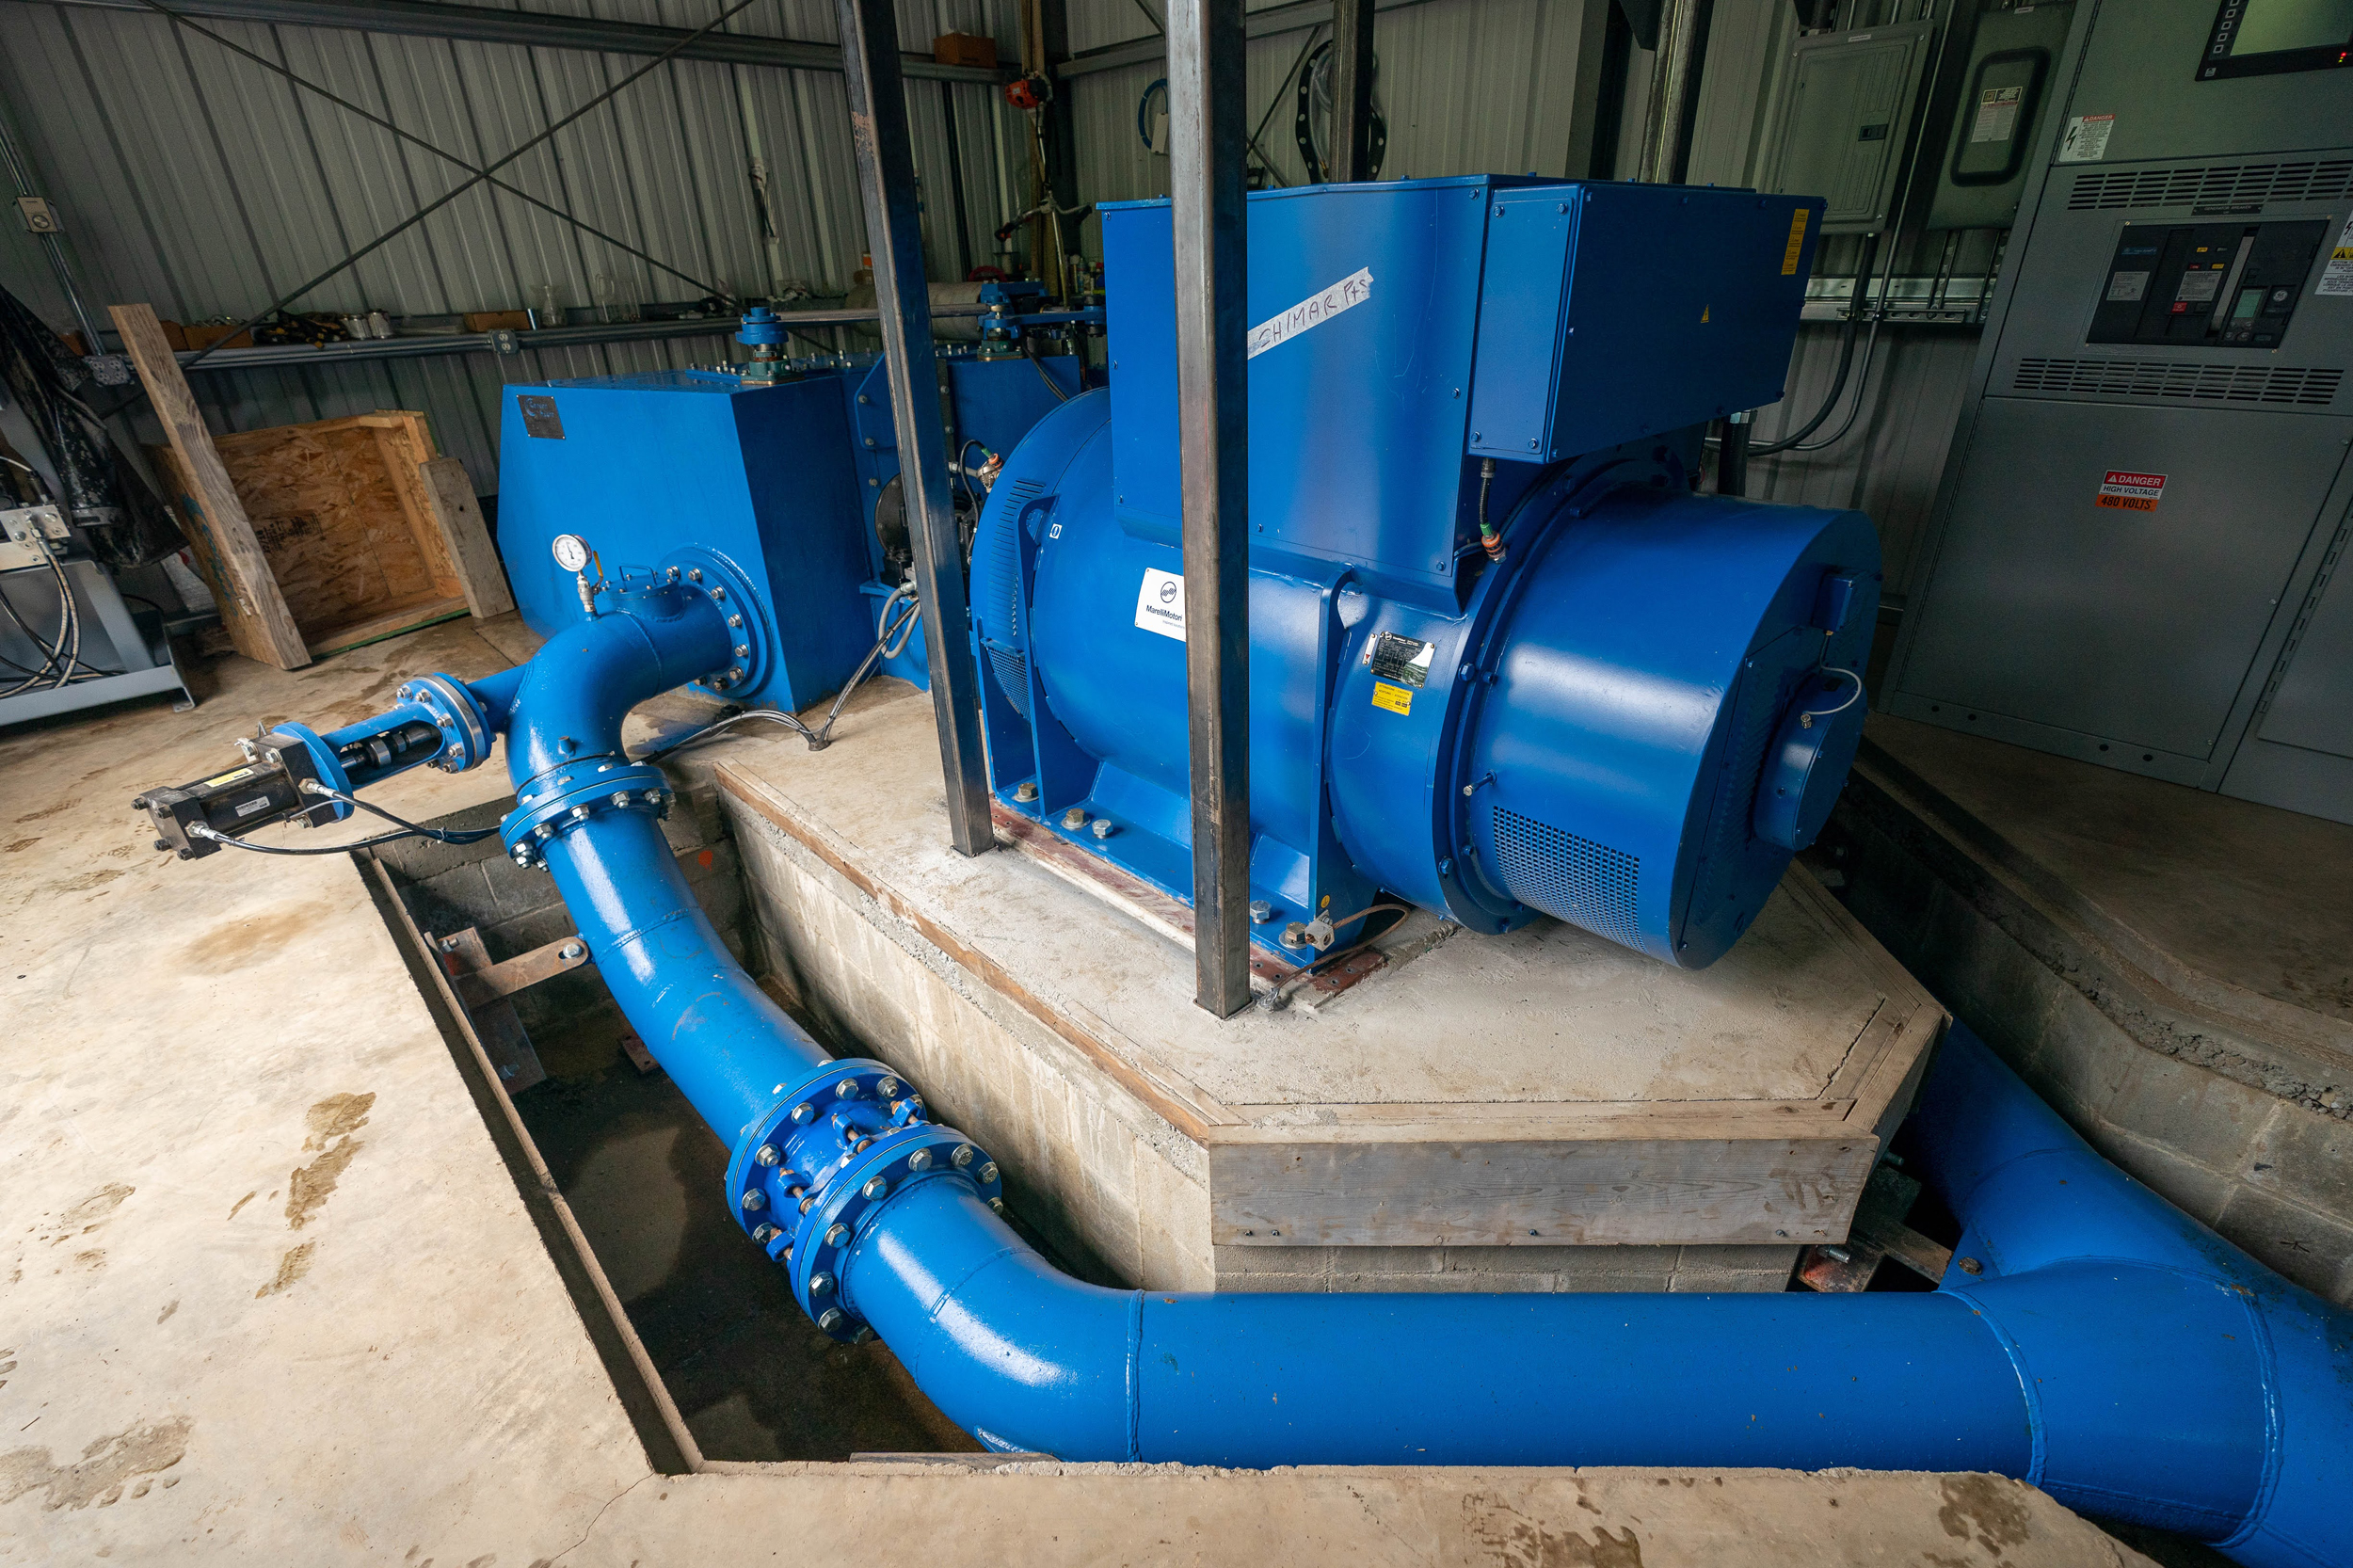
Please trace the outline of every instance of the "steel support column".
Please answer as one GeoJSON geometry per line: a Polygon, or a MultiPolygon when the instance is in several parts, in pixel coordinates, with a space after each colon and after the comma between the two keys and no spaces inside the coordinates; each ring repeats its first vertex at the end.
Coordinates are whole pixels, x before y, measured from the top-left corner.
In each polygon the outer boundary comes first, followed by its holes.
{"type": "Polygon", "coordinates": [[[909,519],[952,845],[963,855],[980,855],[995,846],[980,731],[977,668],[969,643],[968,603],[959,536],[949,488],[946,440],[939,406],[917,192],[892,0],[837,0],[855,152],[909,519]]]}
{"type": "Polygon", "coordinates": [[[1637,178],[1644,182],[1680,184],[1687,181],[1700,82],[1712,21],[1713,0],[1668,0],[1661,12],[1649,98],[1645,111],[1643,145],[1637,178]]]}
{"type": "Polygon", "coordinates": [[[1245,228],[1245,36],[1242,0],[1171,0],[1167,36],[1185,611],[1186,615],[1197,1003],[1221,1017],[1232,1015],[1249,1001],[1248,535],[1247,312],[1245,228]]]}
{"type": "Polygon", "coordinates": [[[1329,178],[1333,184],[1368,180],[1371,165],[1371,94],[1373,69],[1374,0],[1333,0],[1334,69],[1329,178]]]}

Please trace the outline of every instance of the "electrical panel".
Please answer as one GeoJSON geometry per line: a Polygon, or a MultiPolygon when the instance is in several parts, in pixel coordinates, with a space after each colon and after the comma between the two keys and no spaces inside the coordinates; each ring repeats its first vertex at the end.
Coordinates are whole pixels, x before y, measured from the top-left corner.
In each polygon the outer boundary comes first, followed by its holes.
{"type": "Polygon", "coordinates": [[[1963,416],[1880,699],[1882,712],[2289,808],[2353,822],[2353,578],[2340,568],[2353,548],[2353,74],[2317,57],[2308,40],[2353,33],[2353,1],[2097,0],[2055,65],[2050,124],[2027,170],[2021,232],[1987,324],[1963,416]],[[2205,71],[2224,22],[2230,49],[2249,60],[2281,56],[2264,70],[2205,71]]]}
{"type": "Polygon", "coordinates": [[[1937,170],[1937,184],[1925,227],[1935,230],[2007,227],[2014,220],[2040,126],[2057,87],[2056,67],[2067,37],[2074,7],[2068,0],[2043,1],[1984,10],[1978,16],[1961,78],[1955,119],[1937,170]]]}
{"type": "Polygon", "coordinates": [[[1824,198],[1827,204],[1819,231],[1828,234],[1887,231],[1914,134],[1921,86],[1940,31],[1934,23],[1919,22],[1802,37],[1794,40],[1787,92],[1764,184],[1774,193],[1824,198]]]}

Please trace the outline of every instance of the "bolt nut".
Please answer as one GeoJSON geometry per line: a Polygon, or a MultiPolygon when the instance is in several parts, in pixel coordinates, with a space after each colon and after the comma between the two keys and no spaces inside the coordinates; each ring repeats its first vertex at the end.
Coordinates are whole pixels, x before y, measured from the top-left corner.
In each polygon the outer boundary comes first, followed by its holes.
{"type": "Polygon", "coordinates": [[[590,809],[584,803],[573,806],[568,814],[571,821],[578,822],[585,822],[591,814],[590,809]]]}
{"type": "Polygon", "coordinates": [[[1091,825],[1092,834],[1099,840],[1109,839],[1116,830],[1115,824],[1108,819],[1097,818],[1091,825]]]}
{"type": "Polygon", "coordinates": [[[870,1179],[861,1190],[862,1194],[870,1200],[878,1200],[887,1195],[889,1190],[888,1181],[884,1177],[878,1176],[870,1179]]]}
{"type": "Polygon", "coordinates": [[[749,645],[744,642],[734,645],[732,651],[735,658],[744,659],[748,657],[750,650],[749,645]]]}
{"type": "Polygon", "coordinates": [[[932,1156],[928,1150],[919,1149],[909,1155],[906,1161],[907,1167],[911,1172],[920,1172],[928,1168],[932,1162],[932,1156]]]}
{"type": "Polygon", "coordinates": [[[1964,1256],[1957,1260],[1961,1271],[1973,1276],[1982,1274],[1983,1265],[1976,1258],[1964,1256]]]}
{"type": "Polygon", "coordinates": [[[859,1093],[859,1086],[855,1079],[845,1078],[838,1082],[835,1087],[837,1096],[843,1099],[856,1098],[859,1093]]]}
{"type": "Polygon", "coordinates": [[[817,1320],[819,1328],[829,1332],[840,1325],[846,1320],[846,1315],[839,1308],[829,1307],[819,1316],[817,1320]]]}
{"type": "Polygon", "coordinates": [[[663,798],[662,792],[656,789],[648,789],[643,792],[644,802],[648,806],[660,806],[663,798]]]}
{"type": "Polygon", "coordinates": [[[952,1156],[952,1162],[958,1170],[967,1167],[976,1156],[977,1152],[972,1145],[967,1144],[956,1146],[952,1156]]]}
{"type": "Polygon", "coordinates": [[[739,629],[744,625],[744,618],[740,613],[728,616],[728,624],[730,628],[739,629]]]}
{"type": "Polygon", "coordinates": [[[763,1223],[755,1226],[750,1234],[756,1242],[765,1243],[776,1234],[776,1228],[763,1223]]]}
{"type": "Polygon", "coordinates": [[[689,581],[698,583],[702,581],[703,573],[699,568],[691,568],[686,574],[689,581]]]}
{"type": "Polygon", "coordinates": [[[1024,803],[1033,803],[1038,799],[1039,792],[1037,784],[1032,780],[1023,780],[1015,787],[1014,795],[1016,801],[1024,803]]]}
{"type": "Polygon", "coordinates": [[[999,1168],[995,1161],[989,1160],[983,1163],[975,1174],[980,1181],[984,1184],[996,1182],[999,1177],[999,1168]]]}
{"type": "Polygon", "coordinates": [[[567,962],[577,961],[584,955],[585,950],[582,943],[575,941],[564,944],[558,951],[558,957],[567,962]]]}
{"type": "Polygon", "coordinates": [[[620,791],[613,793],[611,797],[611,804],[616,808],[626,808],[631,804],[632,798],[629,792],[625,791],[620,791]]]}
{"type": "Polygon", "coordinates": [[[762,1167],[773,1167],[778,1164],[781,1157],[779,1152],[773,1144],[764,1144],[755,1152],[754,1160],[762,1167]]]}
{"type": "Polygon", "coordinates": [[[826,1244],[838,1247],[844,1244],[851,1237],[851,1230],[846,1224],[835,1224],[825,1233],[824,1239],[826,1244]]]}
{"type": "Polygon", "coordinates": [[[904,1085],[897,1079],[887,1077],[878,1082],[876,1089],[878,1096],[886,1100],[895,1098],[904,1085]]]}
{"type": "Polygon", "coordinates": [[[740,1204],[745,1212],[757,1212],[765,1208],[767,1202],[764,1195],[758,1188],[744,1192],[740,1204]]]}
{"type": "Polygon", "coordinates": [[[1273,907],[1270,902],[1265,900],[1254,900],[1248,905],[1248,916],[1253,922],[1262,924],[1271,922],[1274,914],[1273,907]]]}
{"type": "Polygon", "coordinates": [[[811,1104],[804,1102],[795,1106],[790,1114],[790,1119],[794,1125],[807,1126],[816,1115],[815,1108],[811,1104]]]}
{"type": "Polygon", "coordinates": [[[1084,808],[1080,807],[1072,807],[1064,813],[1061,824],[1066,829],[1075,830],[1084,825],[1088,820],[1088,814],[1084,808]]]}
{"type": "Polygon", "coordinates": [[[534,828],[534,837],[543,842],[552,839],[555,830],[552,825],[543,823],[534,828]]]}
{"type": "Polygon", "coordinates": [[[987,1200],[989,1208],[994,1211],[1000,1213],[1003,1212],[1004,1205],[1002,1198],[992,1196],[987,1200]]]}
{"type": "Polygon", "coordinates": [[[829,1273],[818,1272],[810,1278],[808,1288],[812,1296],[826,1294],[833,1288],[834,1278],[829,1273]]]}

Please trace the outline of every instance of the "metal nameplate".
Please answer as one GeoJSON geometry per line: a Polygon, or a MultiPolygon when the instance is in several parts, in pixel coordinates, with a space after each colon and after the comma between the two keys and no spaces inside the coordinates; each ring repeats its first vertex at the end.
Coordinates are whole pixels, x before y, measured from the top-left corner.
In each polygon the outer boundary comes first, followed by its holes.
{"type": "Polygon", "coordinates": [[[1382,632],[1376,635],[1369,665],[1376,679],[1416,687],[1425,685],[1435,647],[1432,644],[1382,632]]]}
{"type": "Polygon", "coordinates": [[[517,401],[526,433],[531,438],[563,440],[565,435],[555,401],[552,396],[537,394],[519,394],[517,401]]]}

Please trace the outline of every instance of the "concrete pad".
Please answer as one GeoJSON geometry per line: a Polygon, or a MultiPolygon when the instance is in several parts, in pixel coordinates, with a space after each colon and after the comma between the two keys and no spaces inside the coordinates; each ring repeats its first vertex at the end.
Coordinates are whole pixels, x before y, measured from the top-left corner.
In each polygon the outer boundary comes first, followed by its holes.
{"type": "Polygon", "coordinates": [[[1550,920],[1506,937],[1480,937],[1420,915],[1382,941],[1388,967],[1320,1003],[1217,1020],[1193,1005],[1191,953],[1167,925],[1144,922],[1054,861],[1005,851],[967,860],[950,851],[929,700],[903,687],[856,712],[822,754],[787,741],[735,740],[712,750],[773,960],[808,1005],[921,1086],[938,1112],[988,1146],[1055,1243],[1112,1277],[1159,1288],[1605,1288],[1706,1278],[1705,1288],[1781,1288],[1798,1244],[1840,1240],[1882,1139],[1902,1116],[1943,1011],[1809,876],[1791,877],[1732,954],[1705,971],[1678,971],[1550,920]],[[1595,1247],[1611,1256],[1567,1265],[1561,1255],[1595,1247]],[[1680,1249],[1712,1249],[1686,1271],[1680,1249]]]}

